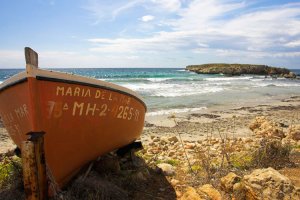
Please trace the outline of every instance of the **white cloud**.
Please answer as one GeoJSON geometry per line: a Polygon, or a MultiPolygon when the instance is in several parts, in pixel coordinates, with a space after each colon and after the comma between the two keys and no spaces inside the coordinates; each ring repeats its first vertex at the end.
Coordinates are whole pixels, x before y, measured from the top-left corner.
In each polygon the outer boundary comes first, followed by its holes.
{"type": "Polygon", "coordinates": [[[295,40],[297,41],[292,41],[285,44],[286,47],[292,47],[290,48],[296,47],[300,47],[300,40],[295,40]]]}
{"type": "MultiPolygon", "coordinates": [[[[186,62],[185,56],[195,57],[194,61],[204,61],[208,57],[215,62],[227,61],[231,62],[246,61],[251,63],[256,62],[262,62],[266,64],[276,61],[299,63],[300,51],[300,3],[267,6],[259,8],[249,0],[154,0],[112,1],[90,0],[85,8],[93,18],[93,22],[97,24],[111,19],[111,25],[115,28],[122,19],[123,14],[135,23],[127,23],[131,26],[120,27],[119,37],[114,38],[110,35],[106,37],[101,36],[87,39],[89,51],[84,52],[48,51],[40,52],[41,66],[54,66],[73,67],[88,66],[92,67],[107,66],[141,66],[157,64],[161,62],[172,64],[186,62]],[[141,16],[140,21],[136,24],[137,16],[141,16]]],[[[24,65],[23,51],[14,51],[0,50],[0,67],[7,65],[20,66],[24,65]]]]}
{"type": "Polygon", "coordinates": [[[201,30],[215,30],[222,27],[216,27],[221,25],[221,20],[228,12],[236,10],[244,7],[247,5],[243,2],[235,3],[236,2],[230,3],[232,1],[216,0],[194,0],[189,4],[187,8],[181,9],[178,13],[180,19],[176,21],[172,24],[175,30],[196,30],[194,29],[201,30]]]}
{"type": "Polygon", "coordinates": [[[178,11],[181,7],[181,1],[179,0],[150,0],[159,7],[169,11],[169,12],[173,12],[178,11]]]}
{"type": "Polygon", "coordinates": [[[155,17],[151,15],[146,15],[144,16],[140,19],[144,22],[148,22],[154,20],[155,17]]]}
{"type": "Polygon", "coordinates": [[[151,12],[156,12],[169,13],[176,12],[181,9],[181,5],[182,5],[180,0],[139,0],[127,1],[123,0],[119,1],[110,1],[104,2],[100,0],[89,0],[87,4],[82,7],[87,11],[88,11],[93,18],[94,21],[93,24],[99,24],[101,21],[109,19],[110,20],[114,20],[122,14],[131,9],[138,7],[148,10],[151,12]]]}
{"type": "Polygon", "coordinates": [[[112,53],[117,52],[121,53],[128,52],[132,53],[143,52],[147,53],[170,51],[180,51],[186,49],[196,48],[203,47],[208,47],[208,45],[199,41],[193,40],[199,33],[194,31],[186,32],[182,32],[176,31],[178,32],[161,32],[151,37],[139,39],[138,38],[130,39],[122,38],[110,39],[104,38],[100,38],[88,39],[95,47],[91,48],[91,51],[96,52],[110,52],[112,53]]]}
{"type": "MultiPolygon", "coordinates": [[[[288,4],[252,9],[248,9],[249,5],[245,1],[233,0],[193,0],[183,9],[180,1],[175,1],[164,7],[172,11],[177,13],[177,18],[168,18],[162,22],[160,20],[161,25],[169,28],[169,31],[160,31],[146,37],[116,38],[111,39],[101,38],[95,38],[89,39],[93,46],[90,51],[99,53],[108,52],[128,53],[133,54],[139,52],[147,53],[160,52],[167,52],[171,55],[178,51],[183,53],[208,52],[221,58],[229,56],[233,61],[241,56],[260,59],[267,58],[294,58],[299,57],[299,49],[294,49],[300,46],[300,21],[299,17],[300,9],[300,3],[288,4]]],[[[162,1],[151,1],[161,7],[162,1]]]]}
{"type": "Polygon", "coordinates": [[[25,61],[24,52],[22,51],[4,50],[0,50],[0,68],[5,68],[16,67],[20,66],[19,67],[25,66],[25,61]]]}

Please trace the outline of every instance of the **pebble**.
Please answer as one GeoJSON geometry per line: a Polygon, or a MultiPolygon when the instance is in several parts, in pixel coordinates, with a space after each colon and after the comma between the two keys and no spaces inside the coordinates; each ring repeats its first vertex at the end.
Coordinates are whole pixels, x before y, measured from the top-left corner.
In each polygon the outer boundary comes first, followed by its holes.
{"type": "Polygon", "coordinates": [[[175,169],[172,165],[165,163],[161,163],[156,166],[159,167],[163,172],[166,176],[170,176],[175,175],[175,169]]]}

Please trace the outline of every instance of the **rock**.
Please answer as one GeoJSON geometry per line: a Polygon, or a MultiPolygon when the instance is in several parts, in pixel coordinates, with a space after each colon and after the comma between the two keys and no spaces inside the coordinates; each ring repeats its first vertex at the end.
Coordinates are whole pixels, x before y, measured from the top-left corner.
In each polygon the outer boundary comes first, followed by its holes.
{"type": "Polygon", "coordinates": [[[185,149],[194,149],[196,145],[193,143],[188,143],[185,145],[185,149]]]}
{"type": "Polygon", "coordinates": [[[233,187],[233,199],[236,200],[246,200],[246,192],[245,188],[243,184],[239,182],[239,183],[234,184],[233,187]]]}
{"type": "Polygon", "coordinates": [[[295,78],[298,76],[295,74],[296,73],[290,72],[286,74],[283,74],[283,77],[286,78],[295,78]]]}
{"type": "Polygon", "coordinates": [[[153,146],[155,146],[155,143],[154,142],[150,142],[148,145],[152,147],[153,146]]]}
{"type": "Polygon", "coordinates": [[[174,142],[175,143],[179,141],[177,137],[175,136],[171,137],[169,137],[168,140],[170,142],[174,142]]]}
{"type": "Polygon", "coordinates": [[[259,116],[257,117],[253,120],[252,121],[249,126],[250,130],[254,131],[254,130],[259,128],[263,122],[265,122],[267,120],[266,117],[262,116],[259,116]]]}
{"type": "Polygon", "coordinates": [[[265,137],[277,137],[281,138],[285,137],[282,128],[279,123],[277,123],[270,121],[265,117],[263,116],[259,116],[261,117],[257,117],[250,123],[249,128],[257,135],[265,137]]]}
{"type": "Polygon", "coordinates": [[[198,188],[198,193],[203,192],[201,193],[205,193],[208,197],[209,196],[211,200],[221,200],[222,198],[222,197],[219,191],[215,189],[212,185],[208,184],[206,184],[198,188]]]}
{"type": "Polygon", "coordinates": [[[298,125],[293,125],[289,126],[289,128],[287,132],[287,138],[294,139],[292,140],[299,141],[300,139],[300,124],[296,124],[298,125]]]}
{"type": "Polygon", "coordinates": [[[171,157],[175,155],[176,153],[176,151],[172,150],[170,150],[168,154],[169,157],[171,157]]]}
{"type": "Polygon", "coordinates": [[[233,188],[233,185],[241,181],[241,177],[237,175],[232,172],[230,172],[230,173],[226,175],[227,176],[221,178],[221,185],[222,189],[223,189],[227,192],[232,192],[233,188]]]}
{"type": "Polygon", "coordinates": [[[160,140],[160,144],[163,145],[167,144],[168,142],[168,137],[161,137],[160,140]]]}
{"type": "Polygon", "coordinates": [[[188,187],[186,191],[182,196],[180,199],[181,200],[203,200],[203,198],[201,198],[201,196],[195,191],[197,190],[192,187],[188,187]]]}
{"type": "Polygon", "coordinates": [[[254,141],[250,138],[245,138],[244,142],[246,143],[250,143],[254,141]]]}
{"type": "Polygon", "coordinates": [[[238,189],[240,191],[245,191],[245,200],[256,199],[275,199],[279,200],[292,199],[300,199],[300,189],[295,187],[290,180],[286,177],[282,175],[277,171],[272,168],[266,168],[264,169],[259,169],[255,170],[249,175],[244,176],[243,181],[242,179],[241,185],[234,186],[234,193],[236,193],[238,189]]]}
{"type": "Polygon", "coordinates": [[[182,197],[182,193],[180,191],[176,190],[176,194],[177,198],[178,198],[182,197]]]}
{"type": "Polygon", "coordinates": [[[159,147],[154,147],[150,149],[148,149],[148,152],[155,154],[159,154],[161,152],[161,148],[159,147]]]}
{"type": "Polygon", "coordinates": [[[161,169],[164,174],[164,175],[169,176],[175,175],[175,170],[173,166],[169,164],[165,163],[161,163],[156,166],[161,169]]]}
{"type": "Polygon", "coordinates": [[[172,186],[175,187],[180,181],[176,179],[173,179],[170,181],[172,186]]]}
{"type": "Polygon", "coordinates": [[[154,127],[155,125],[145,121],[144,127],[154,127]]]}
{"type": "Polygon", "coordinates": [[[169,150],[168,149],[168,146],[163,146],[162,150],[165,151],[169,150]]]}

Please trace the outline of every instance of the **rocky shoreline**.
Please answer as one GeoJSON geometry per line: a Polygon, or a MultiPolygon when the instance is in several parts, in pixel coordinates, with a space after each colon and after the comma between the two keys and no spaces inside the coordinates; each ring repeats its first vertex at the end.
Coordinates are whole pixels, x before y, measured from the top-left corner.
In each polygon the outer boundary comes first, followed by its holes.
{"type": "MultiPolygon", "coordinates": [[[[146,126],[140,140],[144,146],[143,150],[136,149],[122,158],[113,153],[105,155],[93,163],[92,171],[87,176],[86,169],[66,188],[60,193],[60,197],[55,199],[84,199],[88,197],[92,199],[176,199],[187,200],[192,199],[199,200],[204,199],[209,200],[234,199],[238,200],[247,199],[300,199],[300,193],[300,96],[294,96],[271,104],[257,105],[224,109],[208,110],[197,113],[187,113],[180,115],[171,115],[153,119],[147,119],[146,126]]],[[[0,197],[10,197],[23,194],[19,186],[11,189],[0,189],[0,197]]],[[[4,131],[1,134],[0,148],[4,152],[4,143],[10,141],[4,131]]],[[[15,180],[14,183],[21,183],[15,180]]],[[[13,150],[7,148],[6,151],[13,150]]]]}
{"type": "Polygon", "coordinates": [[[220,63],[216,63],[214,64],[190,65],[186,67],[186,70],[194,72],[200,74],[222,74],[232,76],[240,75],[245,74],[265,75],[272,76],[276,76],[288,78],[296,78],[296,74],[285,68],[272,67],[265,65],[242,64],[230,64],[220,63]]]}

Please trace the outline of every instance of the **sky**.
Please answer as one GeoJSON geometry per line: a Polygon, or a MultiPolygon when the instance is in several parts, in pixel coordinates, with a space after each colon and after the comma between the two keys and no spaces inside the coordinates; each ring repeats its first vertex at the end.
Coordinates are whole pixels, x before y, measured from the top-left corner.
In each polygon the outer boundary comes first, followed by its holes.
{"type": "Polygon", "coordinates": [[[193,64],[216,63],[242,63],[257,64],[300,69],[300,0],[159,0],[25,0],[0,0],[0,68],[24,68],[25,64],[24,53],[24,47],[28,46],[39,52],[39,64],[40,68],[71,67],[91,68],[96,67],[183,67],[193,64]]]}

